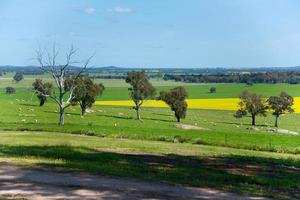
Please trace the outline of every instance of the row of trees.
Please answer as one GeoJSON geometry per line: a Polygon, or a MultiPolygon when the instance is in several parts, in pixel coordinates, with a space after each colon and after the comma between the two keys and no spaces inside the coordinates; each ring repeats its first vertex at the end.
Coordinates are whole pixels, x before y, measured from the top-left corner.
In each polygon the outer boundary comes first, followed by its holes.
{"type": "MultiPolygon", "coordinates": [[[[137,119],[141,120],[140,109],[145,100],[152,98],[155,98],[156,90],[149,81],[147,77],[144,72],[133,71],[127,73],[126,82],[132,86],[129,88],[130,96],[135,104],[134,109],[137,115],[137,119]]],[[[170,106],[171,110],[173,111],[178,123],[180,119],[185,118],[187,109],[187,104],[185,100],[188,95],[186,91],[183,87],[177,87],[170,90],[165,91],[161,91],[157,100],[163,100],[166,104],[170,106]]]]}
{"type": "Polygon", "coordinates": [[[250,84],[257,83],[269,83],[273,84],[278,83],[285,83],[296,84],[300,82],[300,74],[295,72],[258,72],[254,73],[242,73],[222,74],[210,75],[194,74],[165,74],[164,76],[164,80],[172,80],[184,82],[195,83],[246,83],[250,84]]]}
{"type": "MultiPolygon", "coordinates": [[[[40,105],[43,105],[48,98],[52,98],[59,107],[59,124],[64,126],[64,114],[66,109],[71,106],[79,104],[83,115],[85,114],[87,108],[92,106],[96,99],[96,97],[101,95],[105,89],[103,85],[94,83],[90,78],[81,76],[89,64],[92,57],[80,62],[74,60],[74,56],[78,50],[71,47],[66,56],[66,60],[64,64],[57,64],[58,52],[54,44],[51,51],[41,49],[41,48],[36,51],[37,59],[43,72],[50,74],[55,83],[54,85],[49,82],[44,82],[40,79],[36,79],[32,86],[40,101],[40,105]],[[75,63],[77,64],[81,63],[82,67],[76,71],[72,70],[71,77],[69,74],[71,65],[75,63]]],[[[140,109],[144,102],[148,99],[156,99],[164,101],[172,110],[178,122],[186,116],[187,106],[186,99],[188,95],[186,91],[183,87],[179,87],[169,90],[160,92],[158,97],[156,97],[156,90],[149,81],[144,72],[137,71],[127,72],[127,75],[125,81],[130,84],[130,96],[134,103],[134,110],[136,111],[137,119],[141,120],[140,109]]],[[[278,96],[272,96],[266,100],[263,96],[245,91],[240,96],[239,108],[234,116],[238,118],[245,116],[249,113],[252,118],[252,125],[255,125],[255,120],[257,115],[261,115],[265,116],[268,109],[273,110],[273,114],[275,117],[275,126],[278,127],[278,119],[281,114],[288,112],[292,112],[293,98],[289,95],[283,92],[278,96]]],[[[211,88],[210,91],[212,93],[216,92],[216,88],[211,88]]]]}
{"type": "MultiPolygon", "coordinates": [[[[97,84],[93,82],[90,78],[84,77],[80,77],[75,80],[74,81],[74,77],[70,77],[65,80],[64,85],[64,90],[69,92],[72,84],[75,83],[75,88],[69,105],[80,105],[81,109],[81,115],[85,115],[87,108],[91,107],[95,101],[97,97],[97,96],[101,96],[105,88],[103,84],[97,84]]],[[[48,97],[52,97],[52,100],[55,95],[55,89],[53,88],[53,84],[48,82],[43,83],[42,79],[36,79],[34,83],[32,84],[34,92],[36,93],[38,98],[40,102],[40,106],[43,106],[48,97]]]]}
{"type": "MultiPolygon", "coordinates": [[[[92,106],[98,96],[101,96],[105,88],[103,84],[97,84],[93,82],[90,78],[86,77],[67,77],[64,82],[64,92],[70,92],[73,86],[74,88],[68,105],[80,105],[82,114],[83,116],[86,112],[86,109],[92,106]]],[[[141,119],[140,110],[141,106],[146,100],[151,98],[155,98],[156,91],[147,78],[144,72],[134,72],[134,71],[127,74],[126,82],[132,86],[129,88],[130,96],[135,104],[134,109],[137,115],[137,119],[140,120],[141,119]]],[[[168,91],[161,91],[159,97],[156,99],[166,102],[174,112],[176,118],[178,122],[186,116],[187,104],[185,100],[187,96],[186,90],[182,87],[177,87],[168,91]]],[[[40,102],[40,106],[43,106],[48,96],[56,101],[56,96],[55,89],[52,83],[46,82],[45,83],[40,79],[36,79],[34,83],[32,84],[34,92],[36,93],[38,98],[40,102]]],[[[61,122],[61,112],[60,115],[60,124],[63,125],[61,122]]]]}
{"type": "MultiPolygon", "coordinates": [[[[40,65],[40,69],[44,72],[50,74],[55,83],[54,85],[49,82],[44,82],[40,79],[36,79],[32,86],[40,101],[40,106],[44,105],[45,101],[49,98],[53,99],[55,103],[59,106],[59,124],[64,126],[64,114],[66,109],[71,106],[79,104],[84,115],[87,108],[92,106],[96,99],[96,97],[101,95],[105,89],[103,85],[94,83],[89,77],[81,77],[93,57],[91,57],[81,62],[75,61],[74,57],[78,50],[71,47],[70,50],[66,54],[66,59],[64,64],[57,64],[58,52],[54,43],[51,51],[39,48],[36,52],[37,60],[40,65]],[[72,71],[71,76],[68,73],[73,63],[79,64],[80,62],[83,66],[77,71],[72,71]]],[[[127,73],[126,82],[132,86],[129,88],[130,96],[135,104],[134,109],[137,115],[137,119],[141,120],[140,109],[145,100],[155,97],[156,93],[155,89],[149,81],[144,72],[137,72],[133,71],[127,73]]],[[[187,97],[187,93],[183,87],[178,87],[168,91],[164,91],[160,92],[160,96],[157,98],[166,102],[174,112],[177,120],[178,121],[186,116],[187,105],[184,99],[187,97]]]]}
{"type": "Polygon", "coordinates": [[[284,92],[282,92],[277,96],[272,96],[266,99],[264,96],[253,93],[246,91],[245,91],[241,93],[240,98],[239,108],[236,112],[234,116],[237,118],[240,118],[249,114],[251,115],[252,123],[252,125],[256,125],[256,116],[260,115],[265,117],[268,110],[272,110],[272,113],[275,117],[275,127],[278,127],[278,119],[282,114],[287,113],[291,113],[295,111],[292,108],[294,101],[293,97],[284,92]]]}

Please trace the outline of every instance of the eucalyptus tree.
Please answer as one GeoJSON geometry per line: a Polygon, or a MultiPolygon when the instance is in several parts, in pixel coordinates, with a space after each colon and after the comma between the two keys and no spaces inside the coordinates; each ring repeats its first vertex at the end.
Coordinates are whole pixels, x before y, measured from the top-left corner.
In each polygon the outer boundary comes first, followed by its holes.
{"type": "Polygon", "coordinates": [[[240,101],[238,105],[239,107],[238,111],[237,109],[236,117],[241,117],[246,115],[249,113],[251,116],[252,121],[252,125],[256,125],[256,116],[259,115],[266,116],[266,114],[268,107],[265,98],[261,95],[255,94],[257,93],[253,93],[246,91],[245,91],[240,94],[240,101]]]}
{"type": "Polygon", "coordinates": [[[72,45],[68,52],[66,52],[64,62],[59,64],[58,60],[59,52],[57,49],[55,44],[53,44],[52,50],[39,48],[36,51],[36,58],[39,64],[42,71],[51,75],[51,76],[54,81],[56,87],[51,94],[47,94],[43,92],[39,93],[45,97],[49,97],[55,101],[59,108],[59,125],[64,125],[65,120],[64,119],[65,110],[72,105],[72,101],[74,97],[74,91],[76,87],[76,81],[85,70],[89,64],[92,56],[82,61],[76,61],[74,57],[77,53],[78,49],[75,49],[72,45]],[[73,81],[65,88],[65,81],[69,74],[73,73],[73,81]],[[82,66],[77,68],[71,66],[76,64],[77,66],[80,65],[82,66]]]}
{"type": "Polygon", "coordinates": [[[132,86],[129,88],[130,94],[130,96],[135,104],[134,109],[136,111],[137,119],[140,120],[141,118],[140,113],[140,109],[145,100],[155,96],[156,92],[155,88],[151,84],[143,71],[132,71],[127,73],[126,82],[130,84],[132,86]]]}
{"type": "Polygon", "coordinates": [[[285,92],[281,92],[278,96],[273,96],[269,97],[267,101],[270,109],[273,110],[273,113],[272,113],[275,117],[275,127],[278,127],[278,119],[280,116],[281,115],[285,113],[290,113],[294,112],[293,108],[292,107],[294,103],[294,98],[285,92]]]}
{"type": "Polygon", "coordinates": [[[177,120],[177,122],[180,122],[180,119],[185,118],[187,109],[187,106],[186,99],[188,95],[186,90],[184,89],[186,88],[179,86],[181,87],[177,87],[168,91],[161,91],[158,99],[163,101],[170,106],[171,110],[174,111],[175,116],[177,120]]]}
{"type": "Polygon", "coordinates": [[[72,98],[71,103],[75,105],[79,104],[81,109],[81,114],[84,115],[86,114],[86,109],[92,107],[92,106],[96,100],[97,97],[102,95],[102,94],[105,89],[104,85],[100,83],[101,84],[94,83],[90,78],[86,77],[80,77],[76,80],[73,80],[73,77],[71,77],[66,79],[65,83],[65,87],[72,87],[73,82],[75,82],[75,88],[73,94],[74,97],[72,98]]]}

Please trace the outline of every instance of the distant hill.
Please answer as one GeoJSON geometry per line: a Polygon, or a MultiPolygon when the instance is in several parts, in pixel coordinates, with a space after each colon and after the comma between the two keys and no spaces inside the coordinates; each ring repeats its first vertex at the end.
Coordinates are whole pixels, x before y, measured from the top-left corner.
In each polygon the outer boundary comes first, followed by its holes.
{"type": "MultiPolygon", "coordinates": [[[[271,67],[249,68],[227,68],[223,67],[207,68],[135,68],[127,67],[107,66],[102,67],[96,67],[88,68],[86,72],[103,73],[125,73],[129,71],[136,70],[142,70],[148,73],[176,73],[180,74],[184,73],[195,74],[220,74],[241,73],[252,73],[275,72],[300,72],[300,66],[284,67],[271,67]]],[[[0,67],[0,72],[10,72],[14,71],[25,72],[32,71],[30,72],[37,71],[41,71],[38,66],[20,66],[4,65],[0,67]]],[[[77,66],[71,66],[70,69],[72,71],[80,68],[77,66]]]]}

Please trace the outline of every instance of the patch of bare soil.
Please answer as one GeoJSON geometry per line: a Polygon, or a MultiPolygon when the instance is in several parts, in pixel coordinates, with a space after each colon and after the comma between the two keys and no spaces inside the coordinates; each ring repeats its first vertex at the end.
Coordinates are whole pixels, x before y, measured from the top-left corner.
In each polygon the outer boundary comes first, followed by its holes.
{"type": "Polygon", "coordinates": [[[198,126],[185,124],[175,124],[175,127],[178,128],[186,130],[210,130],[210,129],[198,126]]]}
{"type": "Polygon", "coordinates": [[[228,193],[208,188],[198,188],[186,187],[150,182],[133,180],[132,179],[107,177],[83,173],[49,171],[48,169],[24,168],[13,166],[0,166],[0,197],[8,197],[19,198],[19,197],[36,200],[38,199],[49,200],[55,199],[78,200],[88,199],[89,200],[114,199],[125,200],[130,199],[134,200],[141,199],[166,199],[170,200],[187,199],[200,199],[235,200],[242,199],[255,200],[266,199],[261,197],[256,197],[242,196],[231,193],[228,193]]]}

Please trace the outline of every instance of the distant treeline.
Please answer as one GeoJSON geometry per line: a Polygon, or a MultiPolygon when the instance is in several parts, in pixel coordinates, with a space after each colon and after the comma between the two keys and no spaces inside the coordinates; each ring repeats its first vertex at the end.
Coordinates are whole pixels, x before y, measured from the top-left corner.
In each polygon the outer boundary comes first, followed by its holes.
{"type": "Polygon", "coordinates": [[[89,77],[92,79],[124,79],[127,77],[124,75],[90,75],[89,77]]]}
{"type": "Polygon", "coordinates": [[[191,83],[267,83],[271,84],[280,83],[285,83],[296,84],[300,83],[300,73],[292,72],[268,72],[264,73],[258,73],[236,74],[228,74],[206,75],[183,74],[179,75],[167,74],[164,75],[164,80],[172,80],[191,83]]]}
{"type": "MultiPolygon", "coordinates": [[[[127,76],[127,73],[123,73],[125,74],[120,75],[122,74],[114,75],[115,74],[109,75],[110,74],[104,75],[89,75],[90,78],[95,79],[123,79],[125,80],[127,76]]],[[[149,74],[146,74],[147,78],[152,79],[157,78],[161,78],[164,76],[160,73],[153,73],[149,74]]]]}

